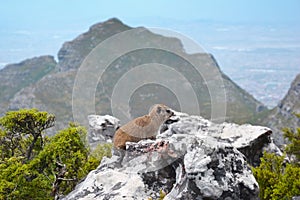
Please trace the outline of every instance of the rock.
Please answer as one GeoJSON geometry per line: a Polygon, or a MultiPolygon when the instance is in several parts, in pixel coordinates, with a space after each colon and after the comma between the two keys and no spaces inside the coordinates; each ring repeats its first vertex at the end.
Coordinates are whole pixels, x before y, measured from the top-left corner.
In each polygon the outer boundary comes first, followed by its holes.
{"type": "Polygon", "coordinates": [[[258,166],[260,163],[260,158],[262,155],[263,150],[262,150],[267,144],[271,143],[271,138],[269,137],[272,132],[269,128],[258,126],[253,126],[248,124],[242,125],[223,123],[224,128],[222,128],[222,133],[221,131],[220,138],[222,139],[226,139],[236,148],[246,156],[248,162],[253,166],[258,166]]]}
{"type": "MultiPolygon", "coordinates": [[[[161,190],[168,194],[164,198],[168,200],[181,199],[229,199],[258,199],[259,188],[248,164],[257,164],[253,156],[249,155],[243,155],[255,152],[262,155],[262,150],[273,145],[270,138],[271,130],[265,127],[246,125],[239,125],[227,123],[219,124],[215,124],[199,116],[190,116],[186,114],[176,112],[176,116],[164,124],[160,129],[160,133],[155,140],[142,140],[137,143],[128,142],[126,145],[126,151],[114,149],[112,158],[104,158],[97,169],[89,173],[85,180],[78,185],[71,193],[64,198],[65,200],[74,199],[147,199],[150,197],[157,199],[161,190]]],[[[90,121],[97,121],[95,124],[101,124],[92,116],[90,121]]]]}
{"type": "Polygon", "coordinates": [[[263,151],[265,151],[269,153],[273,153],[277,155],[278,156],[283,156],[283,153],[280,149],[273,141],[273,140],[272,138],[271,142],[264,146],[263,151]]]}
{"type": "Polygon", "coordinates": [[[300,113],[300,74],[298,74],[291,84],[290,88],[287,93],[283,99],[275,108],[271,110],[267,117],[263,116],[265,117],[262,119],[257,120],[262,122],[260,123],[271,128],[273,132],[274,143],[278,146],[283,147],[287,142],[288,141],[284,140],[282,128],[288,127],[296,130],[298,126],[299,128],[300,126],[300,119],[295,116],[295,113],[300,113]]]}
{"type": "Polygon", "coordinates": [[[17,110],[23,108],[28,108],[32,107],[36,108],[37,107],[35,103],[36,96],[34,95],[35,89],[35,88],[29,86],[29,87],[24,88],[19,91],[19,92],[15,94],[14,98],[10,100],[9,108],[7,109],[12,110],[17,110]]]}
{"type": "Polygon", "coordinates": [[[181,113],[177,113],[180,119],[177,123],[172,124],[172,131],[179,132],[183,132],[182,127],[187,131],[193,131],[197,132],[201,135],[207,136],[211,136],[219,141],[228,143],[239,150],[246,156],[248,163],[254,166],[258,166],[260,162],[260,158],[262,155],[264,148],[268,146],[272,141],[270,136],[272,132],[269,128],[260,126],[253,126],[249,124],[239,125],[231,123],[227,123],[217,124],[211,122],[199,116],[190,116],[181,113]]]}
{"type": "Polygon", "coordinates": [[[120,122],[117,118],[107,115],[103,116],[95,115],[89,115],[88,118],[89,123],[88,138],[89,143],[92,149],[98,144],[110,142],[112,142],[112,139],[115,132],[119,127],[120,126],[120,122]]]}
{"type": "Polygon", "coordinates": [[[203,140],[195,140],[188,148],[183,160],[184,171],[181,167],[176,169],[180,171],[179,173],[181,178],[176,180],[178,183],[172,188],[171,192],[167,195],[167,199],[195,199],[199,198],[220,199],[224,199],[228,198],[235,199],[256,199],[258,192],[258,186],[254,177],[242,154],[228,143],[222,143],[211,138],[203,140]]]}

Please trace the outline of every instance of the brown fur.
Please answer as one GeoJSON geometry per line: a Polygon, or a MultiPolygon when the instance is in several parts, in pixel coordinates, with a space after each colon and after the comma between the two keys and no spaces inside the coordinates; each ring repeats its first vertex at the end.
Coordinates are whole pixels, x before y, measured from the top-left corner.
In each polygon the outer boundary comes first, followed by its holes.
{"type": "Polygon", "coordinates": [[[150,124],[151,120],[150,116],[144,116],[142,117],[136,118],[134,121],[135,124],[139,126],[144,127],[150,124]]]}
{"type": "Polygon", "coordinates": [[[118,129],[115,134],[114,137],[113,144],[114,142],[114,147],[121,149],[125,149],[126,145],[126,142],[137,142],[143,139],[153,139],[155,138],[159,128],[161,124],[162,124],[173,115],[173,112],[166,106],[161,104],[157,104],[152,107],[152,108],[149,114],[141,117],[139,117],[129,122],[118,129]]]}

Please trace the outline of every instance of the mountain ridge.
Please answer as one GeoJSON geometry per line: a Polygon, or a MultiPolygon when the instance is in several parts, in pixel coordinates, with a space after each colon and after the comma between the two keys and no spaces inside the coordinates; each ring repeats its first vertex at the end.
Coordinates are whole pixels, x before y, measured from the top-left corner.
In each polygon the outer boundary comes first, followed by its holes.
{"type": "MultiPolygon", "coordinates": [[[[51,73],[47,73],[35,83],[26,86],[13,95],[6,104],[0,101],[0,107],[2,112],[14,109],[34,107],[53,113],[57,116],[57,129],[65,127],[68,122],[73,120],[72,107],[72,92],[77,71],[82,62],[91,51],[94,48],[101,42],[113,35],[129,30],[135,29],[124,24],[115,17],[104,22],[98,23],[90,27],[88,31],[80,35],[71,41],[64,43],[58,53],[58,62],[52,69],[51,73]]],[[[145,63],[158,62],[165,60],[167,64],[173,65],[179,69],[184,70],[188,69],[185,63],[180,63],[177,57],[167,52],[149,51],[141,51],[131,52],[131,54],[123,55],[112,63],[111,70],[104,74],[103,81],[106,85],[98,85],[97,90],[95,95],[97,100],[95,107],[97,114],[112,114],[109,108],[109,99],[105,97],[110,94],[111,88],[110,84],[114,79],[123,74],[134,66],[145,63]],[[120,69],[116,66],[122,66],[120,69]]],[[[250,122],[258,112],[266,108],[251,95],[236,84],[225,74],[221,73],[226,91],[227,101],[227,121],[241,123],[250,122]]],[[[172,47],[181,50],[186,55],[195,59],[200,59],[204,66],[209,66],[215,68],[219,68],[218,64],[215,59],[211,54],[186,54],[183,46],[179,39],[175,38],[171,38],[155,34],[144,28],[142,28],[139,34],[144,34],[150,37],[152,43],[163,43],[172,47]]],[[[198,96],[201,108],[203,108],[203,116],[209,119],[211,106],[209,104],[210,97],[204,83],[194,78],[191,82],[199,85],[198,87],[202,93],[198,96]]],[[[138,102],[142,102],[136,115],[143,113],[149,106],[152,102],[141,101],[140,99],[136,99],[132,104],[136,106],[138,102]]],[[[193,76],[192,71],[185,71],[187,76],[193,76]]],[[[165,97],[165,92],[155,95],[165,97]]],[[[4,70],[0,70],[1,75],[4,70]]]]}
{"type": "Polygon", "coordinates": [[[300,74],[298,74],[292,82],[290,88],[283,99],[280,101],[278,105],[271,110],[266,113],[262,116],[260,116],[257,120],[257,122],[263,125],[265,125],[269,127],[273,130],[273,137],[276,144],[281,145],[285,143],[287,143],[286,142],[283,137],[283,133],[282,129],[287,127],[296,130],[298,126],[299,128],[300,126],[300,119],[295,116],[295,114],[299,114],[300,112],[300,74]]]}
{"type": "Polygon", "coordinates": [[[50,73],[54,70],[57,63],[56,62],[53,56],[48,55],[44,56],[40,56],[24,60],[19,63],[6,65],[3,69],[0,70],[0,78],[1,82],[0,89],[1,93],[0,94],[0,100],[1,104],[0,109],[1,113],[6,111],[9,104],[10,99],[20,91],[24,88],[33,84],[37,82],[46,75],[50,73]]]}
{"type": "Polygon", "coordinates": [[[83,60],[87,55],[96,45],[115,34],[119,33],[123,31],[131,29],[117,18],[111,18],[104,22],[97,23],[91,26],[88,31],[81,34],[71,41],[68,41],[64,43],[58,52],[57,57],[58,55],[58,71],[65,71],[79,68],[79,67],[83,60]],[[72,59],[69,59],[71,55],[72,59]]]}

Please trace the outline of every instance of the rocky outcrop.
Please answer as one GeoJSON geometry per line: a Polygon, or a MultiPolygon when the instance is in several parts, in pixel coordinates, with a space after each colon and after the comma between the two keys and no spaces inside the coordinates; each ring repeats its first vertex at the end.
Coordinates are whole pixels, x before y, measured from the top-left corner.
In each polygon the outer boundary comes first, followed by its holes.
{"type": "Polygon", "coordinates": [[[98,144],[110,142],[112,142],[112,139],[115,132],[119,127],[120,126],[120,122],[117,118],[107,115],[103,116],[95,115],[89,115],[88,118],[89,123],[88,136],[88,142],[92,149],[98,144]]]}
{"type": "Polygon", "coordinates": [[[299,73],[291,84],[290,88],[287,93],[283,100],[272,110],[268,116],[263,119],[261,119],[262,123],[263,124],[271,128],[274,134],[273,133],[274,142],[278,145],[280,146],[287,142],[283,139],[283,133],[282,129],[286,127],[293,128],[295,131],[297,127],[300,127],[300,119],[295,116],[294,114],[296,113],[300,113],[300,75],[299,73]]]}
{"type": "Polygon", "coordinates": [[[183,199],[258,199],[258,185],[250,169],[249,164],[257,164],[257,159],[250,154],[256,154],[260,155],[265,147],[271,144],[270,133],[270,129],[261,126],[241,125],[232,124],[228,123],[218,124],[213,123],[199,116],[191,116],[181,113],[176,113],[176,116],[167,121],[161,128],[156,140],[143,140],[138,143],[127,143],[126,151],[114,150],[114,155],[110,158],[104,158],[97,169],[89,173],[85,180],[76,187],[75,190],[65,197],[64,200],[75,199],[145,199],[150,198],[157,199],[161,190],[168,194],[164,198],[168,200],[183,199]]]}

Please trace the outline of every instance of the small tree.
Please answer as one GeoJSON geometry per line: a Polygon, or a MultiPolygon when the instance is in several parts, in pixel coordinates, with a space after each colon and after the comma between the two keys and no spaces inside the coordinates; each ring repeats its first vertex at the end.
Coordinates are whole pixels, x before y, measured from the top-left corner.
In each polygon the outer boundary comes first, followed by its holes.
{"type": "Polygon", "coordinates": [[[52,196],[57,196],[62,194],[66,194],[71,191],[80,180],[91,170],[98,166],[99,164],[91,166],[90,168],[86,169],[85,168],[86,163],[88,163],[89,155],[89,151],[85,144],[84,139],[86,135],[86,130],[82,127],[74,124],[70,124],[69,128],[60,131],[54,136],[50,140],[50,141],[32,163],[33,167],[38,170],[43,174],[47,175],[51,181],[52,188],[51,192],[52,196]]]}
{"type": "Polygon", "coordinates": [[[26,162],[27,161],[33,158],[33,150],[35,149],[40,150],[44,144],[43,131],[53,126],[54,126],[55,119],[54,115],[50,114],[46,112],[41,112],[36,109],[23,109],[18,111],[13,111],[7,112],[4,117],[0,118],[0,126],[4,127],[1,131],[0,140],[2,159],[6,157],[15,156],[23,156],[26,162]]]}

